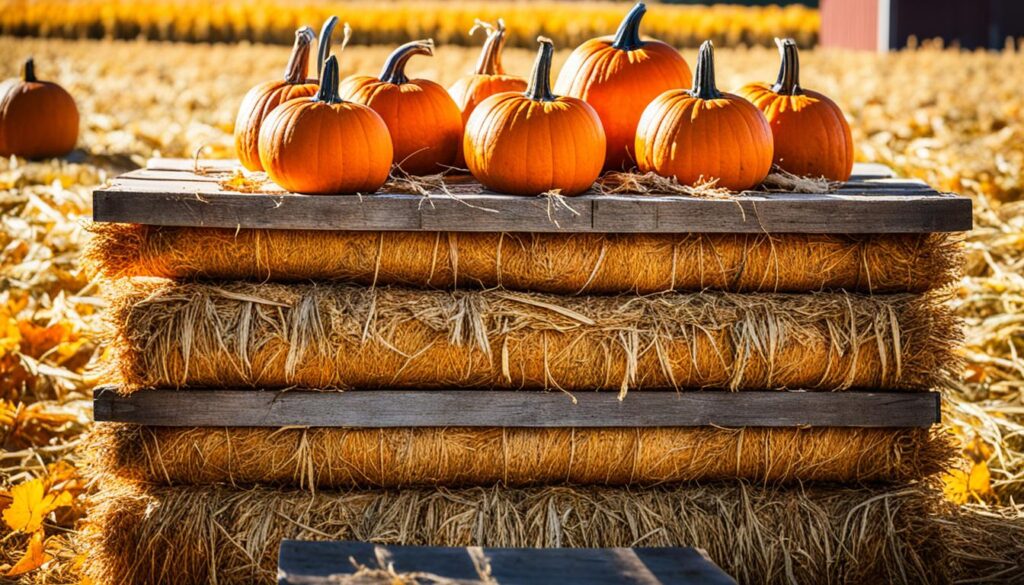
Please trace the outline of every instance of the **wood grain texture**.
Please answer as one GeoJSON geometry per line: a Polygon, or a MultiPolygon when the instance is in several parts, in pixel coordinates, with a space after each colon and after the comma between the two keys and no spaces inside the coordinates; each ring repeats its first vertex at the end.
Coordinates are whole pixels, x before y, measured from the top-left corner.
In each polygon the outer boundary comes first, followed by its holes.
{"type": "Polygon", "coordinates": [[[382,560],[392,563],[397,573],[429,573],[446,579],[448,583],[482,585],[488,582],[483,580],[473,558],[486,559],[491,581],[507,585],[728,585],[736,582],[696,549],[679,547],[607,548],[471,548],[379,545],[364,542],[283,540],[279,548],[278,585],[325,585],[338,582],[336,576],[353,574],[357,570],[351,561],[370,568],[380,568],[382,560]]]}
{"type": "Polygon", "coordinates": [[[111,386],[95,391],[94,416],[96,421],[134,423],[155,426],[273,427],[290,426],[327,427],[426,427],[449,426],[482,427],[678,427],[713,425],[727,427],[782,427],[805,426],[895,428],[931,426],[940,422],[940,395],[934,392],[734,392],[712,391],[680,392],[633,392],[621,401],[612,393],[578,393],[573,396],[559,392],[438,390],[373,390],[344,392],[221,390],[143,390],[126,397],[118,394],[111,386]]]}
{"type": "MultiPolygon", "coordinates": [[[[722,233],[916,233],[967,231],[972,227],[970,198],[941,194],[917,180],[891,178],[891,171],[879,165],[858,165],[850,182],[832,194],[749,193],[726,200],[667,195],[659,196],[586,194],[556,202],[550,198],[503,195],[480,189],[455,195],[435,194],[428,198],[418,195],[382,193],[362,196],[312,196],[289,194],[272,185],[267,193],[249,194],[223,190],[219,184],[237,164],[232,161],[204,161],[205,174],[194,173],[191,159],[156,159],[146,168],[123,175],[94,193],[94,221],[203,227],[286,229],[397,231],[401,230],[475,232],[722,233]]],[[[468,177],[452,177],[467,190],[468,177]]]]}

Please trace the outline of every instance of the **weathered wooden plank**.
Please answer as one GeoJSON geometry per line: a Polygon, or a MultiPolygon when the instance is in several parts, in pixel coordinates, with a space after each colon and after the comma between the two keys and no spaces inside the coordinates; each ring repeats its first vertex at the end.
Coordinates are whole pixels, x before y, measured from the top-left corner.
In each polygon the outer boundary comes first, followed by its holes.
{"type": "Polygon", "coordinates": [[[677,427],[716,425],[726,427],[778,427],[811,426],[894,428],[925,427],[941,422],[939,393],[877,392],[725,392],[721,391],[667,392],[633,392],[620,401],[614,393],[579,393],[574,396],[558,392],[440,390],[387,390],[332,392],[307,391],[197,390],[146,389],[123,397],[108,387],[94,393],[94,420],[162,426],[269,427],[292,426],[329,427],[423,427],[442,426],[495,427],[677,427]]]}
{"type": "Polygon", "coordinates": [[[372,568],[381,568],[381,562],[391,564],[397,573],[429,573],[453,583],[483,585],[484,581],[474,562],[474,557],[486,560],[491,581],[508,585],[605,585],[632,584],[655,585],[728,585],[736,582],[696,549],[682,547],[602,548],[478,548],[378,545],[364,542],[283,540],[279,548],[278,585],[324,585],[337,582],[338,576],[354,574],[357,570],[353,562],[372,568]]]}

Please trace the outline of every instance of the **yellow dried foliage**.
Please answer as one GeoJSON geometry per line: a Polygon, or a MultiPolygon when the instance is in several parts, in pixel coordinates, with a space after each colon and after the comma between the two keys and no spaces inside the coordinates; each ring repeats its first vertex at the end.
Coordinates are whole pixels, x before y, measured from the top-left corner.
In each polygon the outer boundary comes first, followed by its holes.
{"type": "MultiPolygon", "coordinates": [[[[613,34],[630,4],[621,2],[597,1],[572,2],[499,0],[462,2],[395,0],[388,1],[258,0],[236,0],[232,2],[201,2],[197,0],[161,0],[143,3],[131,0],[48,0],[29,2],[22,0],[0,0],[0,32],[69,38],[114,38],[220,42],[244,40],[291,45],[296,27],[306,24],[316,25],[334,13],[351,24],[355,32],[354,44],[394,44],[428,36],[443,44],[478,45],[468,34],[478,18],[489,22],[504,17],[510,46],[534,46],[537,34],[545,34],[561,46],[574,45],[592,37],[613,34]]],[[[701,7],[652,3],[643,31],[677,46],[696,46],[709,37],[719,45],[756,44],[771,46],[773,36],[792,36],[806,46],[816,41],[820,20],[817,10],[800,5],[751,7],[728,5],[701,7]]]]}

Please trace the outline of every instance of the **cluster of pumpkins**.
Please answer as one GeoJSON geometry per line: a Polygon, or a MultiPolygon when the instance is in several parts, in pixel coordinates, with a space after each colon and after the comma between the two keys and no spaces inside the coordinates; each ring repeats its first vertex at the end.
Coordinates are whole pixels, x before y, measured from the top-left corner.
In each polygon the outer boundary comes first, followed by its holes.
{"type": "Polygon", "coordinates": [[[552,41],[542,37],[533,72],[528,79],[506,74],[501,66],[504,26],[479,24],[489,32],[475,71],[446,90],[432,80],[407,78],[404,68],[413,55],[433,55],[432,41],[414,41],[398,47],[388,58],[379,77],[355,76],[339,81],[337,59],[330,54],[330,37],[338,18],[332,16],[321,32],[317,60],[320,80],[307,79],[307,62],[314,36],[308,26],[298,31],[285,79],[256,86],[244,97],[235,128],[237,155],[249,170],[265,170],[270,178],[288,191],[303,193],[375,192],[386,181],[393,162],[409,175],[424,175],[464,166],[487,188],[507,194],[534,195],[555,190],[566,196],[586,191],[603,171],[636,168],[691,184],[716,178],[718,186],[737,191],[753,188],[763,181],[774,163],[794,174],[846,181],[853,167],[853,147],[850,129],[841,110],[827,97],[799,86],[797,46],[792,39],[778,40],[782,61],[778,82],[745,85],[735,95],[719,91],[715,82],[713,46],[709,41],[701,46],[693,74],[682,55],[664,42],[642,39],[638,29],[647,7],[639,1],[625,17],[615,35],[588,40],[573,51],[551,89],[552,41]]]}
{"type": "Polygon", "coordinates": [[[73,97],[58,84],[37,79],[34,61],[30,58],[25,63],[22,77],[9,79],[0,83],[0,157],[17,156],[32,159],[62,156],[71,152],[76,145],[79,126],[79,113],[73,97]]]}

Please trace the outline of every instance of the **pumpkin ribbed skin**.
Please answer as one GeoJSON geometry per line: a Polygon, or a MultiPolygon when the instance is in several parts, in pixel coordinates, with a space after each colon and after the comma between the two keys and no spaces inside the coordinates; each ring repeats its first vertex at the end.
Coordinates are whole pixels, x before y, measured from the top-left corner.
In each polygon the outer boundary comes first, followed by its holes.
{"type": "Polygon", "coordinates": [[[803,176],[821,176],[834,181],[847,181],[852,171],[854,159],[854,147],[851,130],[842,111],[832,100],[820,93],[801,88],[799,84],[795,42],[790,39],[779,41],[783,62],[778,82],[774,86],[766,83],[755,83],[744,86],[737,93],[750,101],[762,111],[769,123],[774,139],[774,163],[789,172],[803,176]]]}
{"type": "Polygon", "coordinates": [[[404,45],[393,53],[380,78],[361,76],[349,77],[341,83],[340,94],[343,99],[365,105],[377,112],[387,125],[394,148],[394,161],[405,172],[411,175],[425,175],[439,173],[454,165],[463,130],[461,112],[444,87],[430,80],[404,78],[404,60],[413,54],[432,54],[432,49],[426,49],[426,42],[420,41],[404,45]],[[404,50],[409,51],[403,55],[398,54],[404,50]]]}
{"type": "MultiPolygon", "coordinates": [[[[239,108],[234,127],[234,134],[236,155],[244,167],[252,171],[264,170],[260,157],[258,144],[261,125],[270,112],[283,103],[293,99],[310,97],[317,93],[319,83],[314,79],[307,79],[309,53],[314,33],[307,26],[297,30],[295,42],[285,73],[284,79],[266,82],[256,85],[247,92],[239,108]]],[[[333,26],[329,20],[329,25],[324,28],[328,38],[333,26]]],[[[329,42],[325,37],[321,43],[329,42]]]]}
{"type": "Polygon", "coordinates": [[[25,73],[22,79],[11,79],[0,83],[0,156],[7,157],[13,155],[31,159],[61,156],[71,152],[76,145],[79,127],[79,113],[72,95],[55,83],[35,79],[33,60],[29,59],[25,65],[25,73]]]}
{"type": "Polygon", "coordinates": [[[467,165],[475,178],[488,188],[499,192],[522,195],[535,195],[557,189],[564,195],[575,195],[589,189],[600,173],[604,159],[605,139],[600,120],[593,108],[580,99],[568,97],[556,97],[550,93],[548,82],[552,49],[550,41],[543,38],[533,82],[526,93],[501,93],[486,99],[474,111],[467,124],[463,145],[467,165]]]}
{"type": "Polygon", "coordinates": [[[333,86],[322,84],[319,94],[311,100],[299,99],[286,102],[271,112],[264,121],[259,136],[259,151],[262,164],[273,181],[290,192],[316,194],[373,193],[388,179],[393,153],[389,132],[382,119],[372,110],[359,104],[344,102],[337,98],[337,65],[335,57],[331,57],[323,72],[326,79],[333,74],[333,86]]]}
{"type": "Polygon", "coordinates": [[[701,180],[718,179],[718,186],[737,191],[753,188],[762,182],[771,170],[773,151],[772,133],[764,116],[754,105],[739,96],[720,92],[714,87],[713,52],[710,42],[702,44],[693,90],[672,90],[659,95],[645,110],[638,126],[635,144],[638,165],[641,171],[672,177],[685,184],[694,184],[701,180]]]}
{"type": "Polygon", "coordinates": [[[588,40],[574,50],[561,70],[554,87],[555,94],[581,98],[593,107],[601,119],[607,140],[604,168],[610,170],[621,170],[632,166],[634,159],[633,146],[637,125],[646,106],[656,97],[669,89],[688,89],[691,84],[691,71],[684,58],[671,45],[655,40],[640,41],[638,27],[645,10],[642,2],[636,5],[623,22],[618,35],[588,40]]]}

